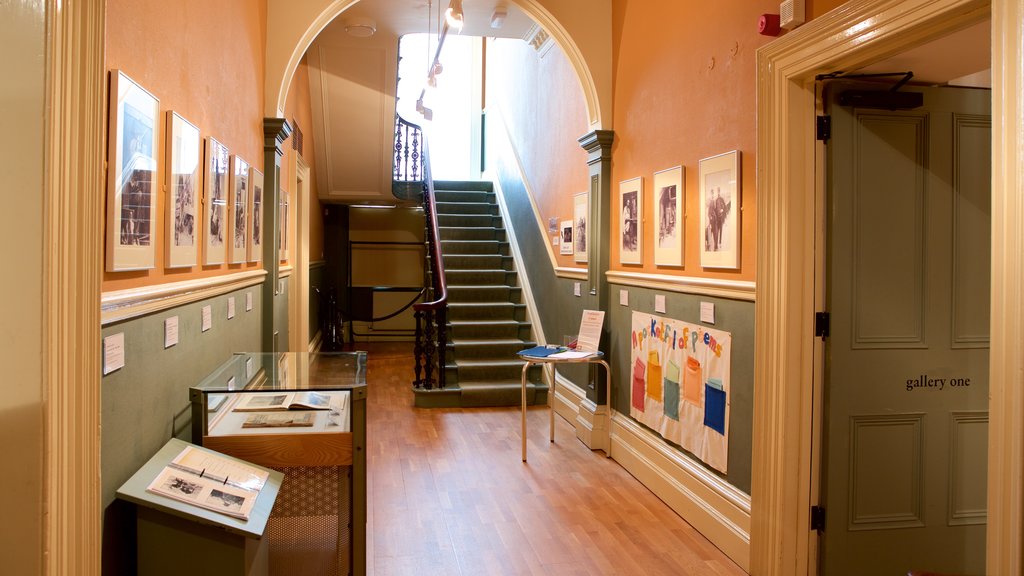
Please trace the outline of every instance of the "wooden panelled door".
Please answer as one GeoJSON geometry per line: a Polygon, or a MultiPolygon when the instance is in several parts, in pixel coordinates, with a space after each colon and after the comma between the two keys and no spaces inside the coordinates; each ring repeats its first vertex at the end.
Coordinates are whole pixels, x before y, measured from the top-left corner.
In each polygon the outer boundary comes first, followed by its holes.
{"type": "MultiPolygon", "coordinates": [[[[832,81],[825,92],[833,131],[827,144],[826,295],[831,327],[826,341],[822,502],[826,510],[821,552],[823,575],[905,575],[912,569],[947,574],[984,574],[985,549],[990,257],[990,91],[973,89],[903,87],[900,92],[922,92],[924,106],[896,111],[840,105],[843,93],[865,86],[832,81]]],[[[891,85],[874,85],[871,90],[886,91],[891,85]]]]}

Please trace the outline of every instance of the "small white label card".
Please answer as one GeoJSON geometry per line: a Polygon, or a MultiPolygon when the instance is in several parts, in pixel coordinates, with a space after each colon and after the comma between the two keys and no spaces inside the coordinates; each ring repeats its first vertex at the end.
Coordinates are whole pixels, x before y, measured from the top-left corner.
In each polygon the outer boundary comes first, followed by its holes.
{"type": "Polygon", "coordinates": [[[655,294],[655,302],[654,304],[655,312],[660,313],[666,313],[666,305],[665,296],[661,294],[655,294]]]}
{"type": "Polygon", "coordinates": [[[173,316],[165,319],[165,338],[164,345],[165,349],[178,344],[179,340],[179,316],[173,316]]]}
{"type": "Polygon", "coordinates": [[[235,389],[235,385],[236,379],[233,375],[228,380],[226,384],[227,388],[231,390],[235,389]]]}
{"type": "Polygon", "coordinates": [[[597,352],[599,344],[605,311],[584,310],[582,315],[576,350],[588,352],[597,352]]]}
{"type": "Polygon", "coordinates": [[[235,299],[233,296],[228,298],[227,303],[227,318],[232,319],[235,315],[235,299]]]}
{"type": "Polygon", "coordinates": [[[202,315],[201,326],[201,331],[204,332],[208,331],[212,326],[212,305],[207,305],[202,307],[201,311],[202,315]]]}
{"type": "Polygon", "coordinates": [[[252,378],[254,371],[254,363],[252,357],[247,357],[245,364],[246,376],[247,380],[252,378]]]}
{"type": "Polygon", "coordinates": [[[553,236],[551,241],[553,246],[559,246],[560,244],[560,236],[556,235],[557,236],[553,236]]]}
{"type": "Polygon", "coordinates": [[[581,296],[581,283],[579,282],[575,282],[574,285],[574,296],[578,296],[577,297],[581,296]]]}
{"type": "Polygon", "coordinates": [[[619,301],[620,305],[625,306],[629,306],[629,293],[627,289],[620,289],[619,297],[619,301]]]}
{"type": "Polygon", "coordinates": [[[248,291],[245,295],[245,308],[246,312],[251,311],[253,306],[252,292],[248,291]]]}
{"type": "Polygon", "coordinates": [[[283,294],[285,292],[286,282],[284,279],[280,279],[279,282],[278,292],[279,294],[283,294]]]}
{"type": "Polygon", "coordinates": [[[700,321],[706,323],[711,324],[715,324],[715,307],[714,303],[701,301],[700,306],[700,321]]]}
{"type": "Polygon", "coordinates": [[[125,351],[124,347],[125,339],[123,332],[108,336],[103,339],[104,348],[103,367],[103,375],[106,375],[125,366],[125,351]]]}

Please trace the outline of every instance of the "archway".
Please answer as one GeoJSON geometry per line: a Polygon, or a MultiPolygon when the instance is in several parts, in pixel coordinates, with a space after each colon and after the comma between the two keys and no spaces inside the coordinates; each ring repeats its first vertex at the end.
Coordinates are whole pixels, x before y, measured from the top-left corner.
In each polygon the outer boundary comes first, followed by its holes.
{"type": "MultiPolygon", "coordinates": [[[[611,57],[611,0],[598,0],[591,3],[582,11],[570,0],[512,0],[512,2],[548,32],[565,53],[577,73],[585,99],[590,129],[611,129],[612,74],[611,57]]],[[[268,26],[267,35],[265,83],[265,116],[270,117],[282,117],[291,80],[305,52],[322,30],[333,20],[361,0],[305,0],[301,2],[269,3],[267,18],[268,26]]]]}

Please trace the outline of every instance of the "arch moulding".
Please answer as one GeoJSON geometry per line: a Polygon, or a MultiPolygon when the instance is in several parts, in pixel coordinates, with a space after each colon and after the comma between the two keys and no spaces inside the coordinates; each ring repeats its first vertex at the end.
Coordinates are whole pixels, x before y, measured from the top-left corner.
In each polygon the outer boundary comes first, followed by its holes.
{"type": "MultiPolygon", "coordinates": [[[[584,97],[591,129],[611,129],[612,78],[611,51],[611,0],[511,0],[550,34],[566,54],[578,76],[584,97]]],[[[283,117],[287,94],[293,75],[307,49],[323,29],[335,18],[361,0],[270,0],[268,4],[267,25],[265,91],[265,116],[270,117],[283,117]]]]}

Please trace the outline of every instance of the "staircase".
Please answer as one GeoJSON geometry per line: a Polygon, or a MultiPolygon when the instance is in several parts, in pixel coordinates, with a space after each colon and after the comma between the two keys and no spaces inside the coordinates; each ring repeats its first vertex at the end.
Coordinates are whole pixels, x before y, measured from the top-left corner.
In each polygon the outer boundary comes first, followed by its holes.
{"type": "MultiPolygon", "coordinates": [[[[437,217],[448,290],[448,342],[445,393],[417,393],[417,406],[508,406],[520,404],[522,362],[514,355],[517,351],[536,345],[530,338],[532,325],[526,321],[526,307],[522,300],[513,261],[491,183],[435,181],[437,217]]],[[[540,366],[534,366],[528,374],[527,403],[547,403],[547,386],[540,382],[540,366]]]]}

